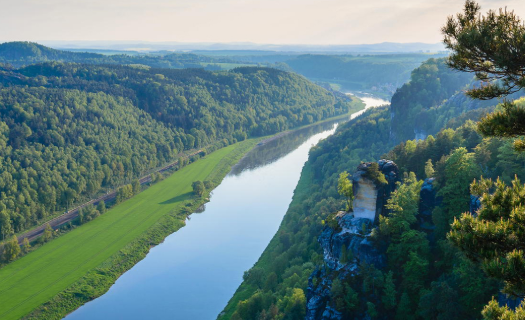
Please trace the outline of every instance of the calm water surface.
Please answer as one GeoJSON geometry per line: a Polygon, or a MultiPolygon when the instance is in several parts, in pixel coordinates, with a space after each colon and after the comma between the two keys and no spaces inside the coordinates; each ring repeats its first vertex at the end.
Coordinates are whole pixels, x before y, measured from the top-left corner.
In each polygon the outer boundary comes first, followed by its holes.
{"type": "MultiPolygon", "coordinates": [[[[163,243],[153,248],[146,257],[118,279],[106,294],[88,303],[68,316],[66,320],[95,319],[216,319],[242,281],[243,272],[253,266],[277,230],[290,202],[302,168],[308,157],[308,152],[311,147],[334,132],[337,123],[327,123],[296,131],[267,143],[253,150],[233,168],[231,172],[213,192],[211,199],[202,212],[191,215],[185,227],[167,237],[163,243]]],[[[367,107],[381,105],[389,102],[380,99],[359,96],[367,103],[367,107]]]]}

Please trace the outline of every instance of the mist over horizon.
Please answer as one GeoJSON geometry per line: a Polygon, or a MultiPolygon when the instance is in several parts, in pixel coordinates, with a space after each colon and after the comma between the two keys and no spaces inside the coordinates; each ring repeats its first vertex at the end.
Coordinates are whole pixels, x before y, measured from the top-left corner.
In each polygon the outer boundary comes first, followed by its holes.
{"type": "MultiPolygon", "coordinates": [[[[127,1],[117,0],[83,0],[72,2],[61,0],[40,1],[30,0],[21,0],[14,2],[6,2],[0,14],[0,20],[7,26],[17,26],[3,31],[0,35],[2,41],[29,41],[47,43],[63,39],[100,42],[105,41],[203,43],[249,43],[284,45],[323,45],[376,44],[385,42],[404,43],[439,43],[441,39],[440,29],[448,16],[457,12],[463,7],[463,1],[451,0],[426,1],[416,0],[403,0],[394,2],[383,0],[368,2],[335,0],[325,1],[313,0],[301,1],[295,0],[263,1],[223,0],[217,1],[201,0],[189,2],[154,0],[147,2],[136,0],[127,1]]],[[[480,4],[484,12],[506,5],[522,17],[525,13],[525,2],[516,0],[503,1],[497,0],[481,0],[480,4]]]]}

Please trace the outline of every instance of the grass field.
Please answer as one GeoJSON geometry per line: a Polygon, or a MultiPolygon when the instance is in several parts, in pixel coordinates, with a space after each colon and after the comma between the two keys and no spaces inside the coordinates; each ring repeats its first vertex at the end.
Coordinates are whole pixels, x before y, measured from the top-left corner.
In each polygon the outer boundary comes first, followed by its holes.
{"type": "MultiPolygon", "coordinates": [[[[246,141],[216,151],[177,172],[134,197],[116,206],[100,217],[46,244],[39,249],[8,265],[0,270],[0,319],[17,319],[23,317],[77,282],[89,272],[105,262],[116,254],[125,255],[129,253],[120,250],[149,230],[164,216],[177,212],[193,198],[191,185],[193,181],[214,178],[222,178],[228,171],[230,166],[256,143],[252,141],[246,141]]],[[[180,226],[185,215],[181,213],[180,226]]]]}

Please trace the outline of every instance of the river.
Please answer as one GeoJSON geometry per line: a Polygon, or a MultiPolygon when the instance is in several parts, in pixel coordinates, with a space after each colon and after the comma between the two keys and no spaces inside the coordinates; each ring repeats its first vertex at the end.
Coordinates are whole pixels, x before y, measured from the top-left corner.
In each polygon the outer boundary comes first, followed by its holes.
{"type": "MultiPolygon", "coordinates": [[[[242,281],[243,272],[252,267],[276,232],[289,205],[303,165],[307,161],[309,149],[321,140],[333,134],[338,123],[328,122],[295,131],[257,147],[246,155],[232,170],[212,193],[211,200],[201,211],[190,216],[185,227],[167,237],[163,243],[153,248],[145,258],[121,276],[106,294],[86,304],[64,318],[68,320],[93,319],[174,319],[211,320],[217,317],[242,281]]],[[[385,100],[359,95],[368,108],[389,103],[385,100]]],[[[362,111],[350,116],[353,118],[362,111]]]]}

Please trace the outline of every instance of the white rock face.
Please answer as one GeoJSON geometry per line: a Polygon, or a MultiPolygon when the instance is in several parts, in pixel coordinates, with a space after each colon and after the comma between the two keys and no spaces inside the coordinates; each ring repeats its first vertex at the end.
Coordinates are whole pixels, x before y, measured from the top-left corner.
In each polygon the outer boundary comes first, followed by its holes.
{"type": "Polygon", "coordinates": [[[377,190],[374,183],[371,180],[361,177],[359,181],[359,187],[353,203],[354,217],[357,218],[365,218],[374,221],[376,213],[376,204],[378,191],[377,190]]]}

